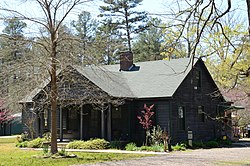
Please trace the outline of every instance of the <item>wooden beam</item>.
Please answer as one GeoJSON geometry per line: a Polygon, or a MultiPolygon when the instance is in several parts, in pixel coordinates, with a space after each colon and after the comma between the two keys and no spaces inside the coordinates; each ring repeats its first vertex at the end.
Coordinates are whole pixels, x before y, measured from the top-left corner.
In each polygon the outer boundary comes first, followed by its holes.
{"type": "Polygon", "coordinates": [[[111,117],[112,111],[111,113],[112,109],[112,105],[109,103],[108,107],[107,118],[107,137],[108,141],[111,141],[111,137],[112,125],[112,115],[111,117]]]}
{"type": "Polygon", "coordinates": [[[60,119],[60,142],[64,141],[63,140],[63,112],[61,106],[59,107],[60,119]]]}
{"type": "Polygon", "coordinates": [[[104,140],[105,136],[105,113],[104,106],[101,111],[101,138],[103,138],[104,140]]]}
{"type": "Polygon", "coordinates": [[[80,118],[80,140],[83,140],[83,105],[81,105],[80,118]]]}

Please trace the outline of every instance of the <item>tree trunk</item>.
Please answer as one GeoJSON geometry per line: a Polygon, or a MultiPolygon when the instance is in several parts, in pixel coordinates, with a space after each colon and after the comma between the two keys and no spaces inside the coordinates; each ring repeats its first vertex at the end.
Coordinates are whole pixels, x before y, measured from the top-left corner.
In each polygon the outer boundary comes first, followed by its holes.
{"type": "Polygon", "coordinates": [[[54,154],[58,152],[57,145],[57,128],[56,124],[57,118],[56,120],[57,104],[57,90],[56,73],[56,45],[57,47],[56,40],[56,34],[54,33],[52,34],[51,35],[52,46],[51,59],[52,57],[51,62],[51,153],[54,154]]]}
{"type": "Polygon", "coordinates": [[[248,31],[250,36],[250,0],[246,0],[247,5],[248,19],[248,26],[249,24],[248,31]]]}
{"type": "Polygon", "coordinates": [[[128,13],[127,8],[123,9],[125,10],[125,14],[126,24],[127,38],[128,42],[128,46],[129,52],[132,52],[131,45],[130,31],[128,19],[128,13]]]}

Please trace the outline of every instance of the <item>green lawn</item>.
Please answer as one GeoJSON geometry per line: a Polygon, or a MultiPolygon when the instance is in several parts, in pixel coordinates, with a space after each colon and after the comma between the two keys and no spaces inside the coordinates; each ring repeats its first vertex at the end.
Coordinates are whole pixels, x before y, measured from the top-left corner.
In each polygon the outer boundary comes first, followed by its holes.
{"type": "Polygon", "coordinates": [[[103,153],[93,153],[73,152],[79,157],[75,158],[64,158],[60,159],[44,158],[35,158],[32,156],[37,155],[42,155],[43,153],[42,151],[24,150],[15,147],[15,138],[0,138],[0,166],[13,166],[19,165],[17,166],[25,165],[23,166],[32,165],[44,165],[42,166],[58,165],[63,166],[75,164],[82,164],[100,162],[104,161],[119,160],[126,159],[137,158],[145,156],[149,156],[150,155],[132,154],[125,154],[103,153]]]}

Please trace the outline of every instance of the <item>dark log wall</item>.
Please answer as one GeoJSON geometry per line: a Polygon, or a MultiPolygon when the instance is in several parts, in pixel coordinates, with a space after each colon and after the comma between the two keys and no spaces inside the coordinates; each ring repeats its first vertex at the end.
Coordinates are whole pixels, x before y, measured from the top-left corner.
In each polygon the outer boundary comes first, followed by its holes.
{"type": "Polygon", "coordinates": [[[170,130],[169,128],[170,118],[169,120],[170,114],[170,100],[166,98],[162,99],[147,99],[137,100],[133,102],[130,104],[132,108],[131,113],[132,118],[131,121],[131,141],[138,142],[136,143],[141,144],[145,143],[145,131],[142,127],[142,126],[139,122],[139,118],[138,120],[137,116],[142,116],[141,110],[142,112],[144,105],[145,103],[148,107],[153,104],[154,104],[153,110],[155,113],[152,118],[153,122],[153,126],[159,125],[162,129],[162,131],[165,127],[167,132],[168,131],[170,130]]]}
{"type": "Polygon", "coordinates": [[[171,115],[172,113],[171,133],[172,141],[175,142],[187,141],[187,130],[189,129],[193,131],[193,137],[194,141],[205,141],[210,140],[216,138],[220,136],[220,124],[215,119],[217,112],[217,106],[222,100],[221,96],[212,97],[212,95],[218,90],[202,61],[198,61],[198,63],[194,67],[193,72],[190,72],[186,78],[179,87],[175,93],[173,97],[171,115]],[[185,130],[181,129],[179,116],[178,109],[181,105],[184,109],[185,123],[185,130]],[[204,114],[198,113],[198,106],[202,106],[204,109],[204,114]],[[200,86],[199,88],[197,77],[197,72],[200,72],[200,86]]]}

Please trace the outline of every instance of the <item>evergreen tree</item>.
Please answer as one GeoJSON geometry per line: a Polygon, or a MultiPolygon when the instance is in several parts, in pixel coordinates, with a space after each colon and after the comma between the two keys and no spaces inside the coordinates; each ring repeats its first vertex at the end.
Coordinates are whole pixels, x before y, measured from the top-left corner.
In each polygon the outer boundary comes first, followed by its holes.
{"type": "Polygon", "coordinates": [[[5,28],[3,29],[3,33],[4,33],[0,44],[3,51],[5,52],[1,55],[5,55],[2,58],[3,61],[12,61],[18,59],[25,50],[27,47],[25,41],[25,39],[23,33],[23,29],[27,27],[26,23],[15,17],[11,18],[4,21],[5,28]]]}
{"type": "Polygon", "coordinates": [[[164,29],[160,28],[161,22],[161,20],[156,18],[151,18],[149,25],[151,25],[151,27],[146,30],[142,33],[141,33],[137,36],[136,41],[133,46],[134,54],[135,52],[135,57],[136,61],[140,61],[157,60],[163,59],[162,55],[161,54],[162,50],[161,49],[161,45],[163,41],[163,30],[164,29]]]}
{"type": "Polygon", "coordinates": [[[112,19],[111,18],[109,19],[105,19],[102,23],[100,27],[98,27],[98,29],[95,43],[99,47],[96,47],[96,49],[99,55],[96,56],[100,57],[95,59],[99,59],[99,63],[106,64],[108,65],[111,64],[117,63],[119,59],[119,51],[123,50],[125,46],[124,47],[123,41],[124,43],[124,39],[122,39],[122,33],[118,31],[118,28],[116,23],[112,23],[112,19]]]}
{"type": "Polygon", "coordinates": [[[78,15],[78,20],[76,21],[72,21],[72,25],[75,29],[77,38],[80,39],[80,43],[79,47],[80,47],[82,51],[79,54],[80,58],[80,62],[83,63],[84,60],[92,59],[89,57],[92,55],[88,55],[89,49],[92,49],[88,46],[92,45],[96,35],[96,30],[98,26],[98,22],[94,19],[92,18],[90,13],[86,11],[83,11],[82,13],[78,15]]]}
{"type": "Polygon", "coordinates": [[[100,16],[111,17],[116,18],[115,22],[118,26],[120,30],[124,30],[126,35],[126,39],[128,46],[128,50],[131,51],[131,44],[132,34],[138,33],[146,29],[146,25],[144,24],[147,20],[147,13],[143,11],[144,12],[140,12],[133,9],[138,6],[143,1],[141,0],[104,0],[104,2],[108,5],[104,6],[100,6],[100,11],[104,13],[99,15],[100,16]]]}

